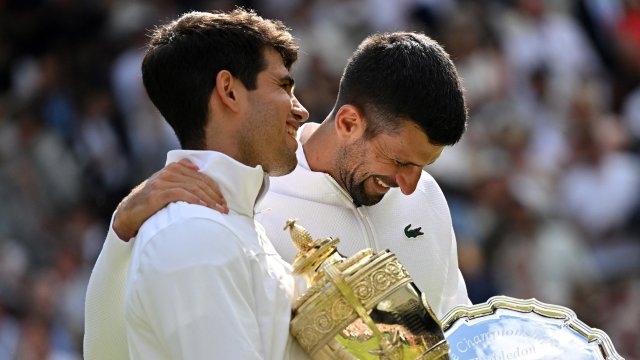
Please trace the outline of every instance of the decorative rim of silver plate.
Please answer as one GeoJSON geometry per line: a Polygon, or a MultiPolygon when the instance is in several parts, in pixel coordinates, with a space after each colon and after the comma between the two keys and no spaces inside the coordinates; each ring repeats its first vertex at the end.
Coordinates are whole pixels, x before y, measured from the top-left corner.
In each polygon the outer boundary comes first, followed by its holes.
{"type": "Polygon", "coordinates": [[[446,334],[447,330],[455,323],[463,318],[465,318],[469,320],[490,315],[494,315],[497,309],[504,309],[522,313],[534,313],[546,318],[557,319],[563,319],[566,325],[585,338],[589,343],[598,342],[598,345],[603,355],[605,360],[625,360],[616,351],[608,335],[600,329],[588,327],[585,323],[578,319],[574,311],[564,306],[549,304],[541,302],[534,298],[528,299],[520,299],[502,295],[492,297],[486,302],[468,306],[464,305],[458,305],[451,309],[443,318],[441,322],[443,330],[446,334]]]}

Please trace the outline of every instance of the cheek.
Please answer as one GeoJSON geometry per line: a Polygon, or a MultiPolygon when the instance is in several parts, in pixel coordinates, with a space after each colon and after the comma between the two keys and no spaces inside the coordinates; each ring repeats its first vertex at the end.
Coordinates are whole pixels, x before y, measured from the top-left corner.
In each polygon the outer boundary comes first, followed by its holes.
{"type": "Polygon", "coordinates": [[[281,106],[280,107],[283,112],[288,115],[291,111],[292,109],[292,99],[287,95],[289,94],[285,94],[281,99],[280,102],[281,106]]]}
{"type": "Polygon", "coordinates": [[[369,161],[365,158],[355,166],[353,167],[352,172],[355,182],[360,183],[364,183],[367,187],[372,180],[372,176],[379,175],[381,174],[377,168],[369,161]]]}
{"type": "Polygon", "coordinates": [[[291,111],[291,102],[289,97],[285,94],[284,96],[280,95],[274,95],[264,104],[265,108],[265,112],[269,114],[271,122],[276,126],[282,125],[283,127],[286,122],[291,111]]]}
{"type": "Polygon", "coordinates": [[[283,104],[276,102],[280,100],[265,98],[261,98],[259,102],[254,103],[255,115],[258,126],[264,129],[270,128],[273,129],[277,128],[279,124],[283,124],[286,120],[285,113],[286,115],[286,110],[283,104]]]}

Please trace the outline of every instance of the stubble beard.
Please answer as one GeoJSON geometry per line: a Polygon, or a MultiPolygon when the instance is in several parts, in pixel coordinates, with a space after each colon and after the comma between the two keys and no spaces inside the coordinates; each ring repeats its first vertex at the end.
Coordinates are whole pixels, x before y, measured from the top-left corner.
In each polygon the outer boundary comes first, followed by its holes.
{"type": "Polygon", "coordinates": [[[356,207],[365,206],[371,206],[376,204],[380,202],[384,195],[371,195],[367,194],[365,187],[365,180],[357,183],[350,185],[348,191],[352,198],[353,202],[356,207]]]}
{"type": "Polygon", "coordinates": [[[279,144],[274,144],[276,136],[270,127],[274,126],[263,120],[270,118],[274,115],[265,109],[269,107],[258,104],[254,104],[254,109],[249,116],[250,121],[247,121],[242,132],[245,135],[241,137],[241,150],[248,164],[254,167],[260,164],[264,171],[270,176],[282,176],[288,174],[294,170],[297,164],[297,159],[295,151],[289,148],[285,138],[281,139],[279,144]]]}
{"type": "Polygon", "coordinates": [[[353,202],[356,207],[374,205],[378,203],[382,200],[383,195],[369,195],[366,191],[365,183],[369,176],[363,176],[362,180],[359,181],[355,178],[358,177],[358,169],[365,164],[365,146],[363,138],[353,144],[342,147],[337,153],[336,164],[340,181],[352,198],[353,202]]]}
{"type": "Polygon", "coordinates": [[[270,176],[281,176],[286,175],[292,172],[295,168],[297,164],[297,160],[295,152],[291,152],[288,148],[286,149],[290,151],[283,152],[283,154],[277,155],[278,159],[273,159],[271,169],[265,170],[270,176]]]}
{"type": "Polygon", "coordinates": [[[270,139],[265,138],[266,135],[262,134],[257,130],[252,130],[257,132],[256,136],[262,136],[258,138],[251,136],[246,136],[242,138],[241,146],[245,165],[253,167],[260,165],[265,172],[270,176],[282,176],[288,174],[294,170],[297,164],[297,158],[295,152],[290,149],[286,144],[280,144],[277,149],[274,149],[274,144],[270,143],[270,139]]]}

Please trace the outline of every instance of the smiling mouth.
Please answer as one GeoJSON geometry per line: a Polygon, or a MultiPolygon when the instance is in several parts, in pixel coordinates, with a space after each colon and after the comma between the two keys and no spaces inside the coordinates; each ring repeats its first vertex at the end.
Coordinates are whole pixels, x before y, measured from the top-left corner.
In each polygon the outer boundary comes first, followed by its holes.
{"type": "Polygon", "coordinates": [[[289,124],[287,124],[286,128],[287,134],[293,137],[294,138],[296,138],[297,131],[297,127],[293,126],[289,124]]]}
{"type": "Polygon", "coordinates": [[[374,181],[380,186],[384,188],[390,188],[391,186],[383,181],[382,179],[378,177],[374,177],[374,181]]]}

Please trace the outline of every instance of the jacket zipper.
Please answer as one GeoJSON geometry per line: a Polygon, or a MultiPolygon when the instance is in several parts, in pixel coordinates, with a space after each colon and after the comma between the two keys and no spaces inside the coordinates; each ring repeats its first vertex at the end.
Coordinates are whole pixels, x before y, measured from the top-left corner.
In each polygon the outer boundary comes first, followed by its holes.
{"type": "Polygon", "coordinates": [[[365,210],[363,207],[354,207],[353,200],[348,192],[339,185],[331,176],[327,175],[327,179],[343,196],[346,205],[350,207],[355,210],[356,216],[365,232],[364,236],[365,236],[366,247],[371,248],[375,251],[379,251],[376,246],[374,237],[372,227],[365,210]]]}
{"type": "Polygon", "coordinates": [[[363,207],[356,207],[356,211],[362,225],[365,229],[367,242],[367,247],[372,249],[377,252],[381,250],[377,248],[373,234],[372,226],[369,220],[367,213],[363,207]]]}

